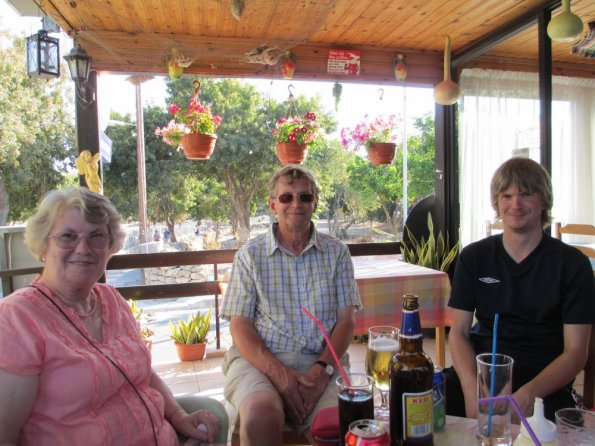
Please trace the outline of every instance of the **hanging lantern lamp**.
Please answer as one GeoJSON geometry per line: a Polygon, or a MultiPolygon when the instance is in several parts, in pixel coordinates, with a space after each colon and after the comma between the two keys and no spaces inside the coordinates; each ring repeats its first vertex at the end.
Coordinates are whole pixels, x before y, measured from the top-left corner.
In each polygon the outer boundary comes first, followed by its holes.
{"type": "Polygon", "coordinates": [[[83,48],[77,43],[72,49],[69,54],[65,55],[64,58],[67,62],[72,80],[78,85],[79,85],[88,80],[91,58],[83,48]]]}
{"type": "Polygon", "coordinates": [[[49,79],[59,77],[60,73],[59,52],[59,38],[50,37],[46,30],[41,30],[37,33],[32,35],[27,38],[27,72],[30,77],[35,76],[49,79]]]}
{"type": "Polygon", "coordinates": [[[77,96],[83,104],[88,105],[95,102],[95,91],[92,85],[88,81],[90,69],[90,63],[92,59],[82,47],[77,43],[68,54],[63,57],[67,61],[72,80],[75,82],[77,96]]]}

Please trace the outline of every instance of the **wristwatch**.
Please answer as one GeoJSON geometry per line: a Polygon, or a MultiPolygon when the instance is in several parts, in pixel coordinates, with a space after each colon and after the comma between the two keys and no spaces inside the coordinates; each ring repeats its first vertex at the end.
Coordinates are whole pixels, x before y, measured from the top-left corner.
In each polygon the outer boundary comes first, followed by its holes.
{"type": "Polygon", "coordinates": [[[319,360],[314,363],[320,365],[324,370],[326,374],[330,377],[332,377],[334,374],[334,367],[331,365],[321,360],[319,360]]]}

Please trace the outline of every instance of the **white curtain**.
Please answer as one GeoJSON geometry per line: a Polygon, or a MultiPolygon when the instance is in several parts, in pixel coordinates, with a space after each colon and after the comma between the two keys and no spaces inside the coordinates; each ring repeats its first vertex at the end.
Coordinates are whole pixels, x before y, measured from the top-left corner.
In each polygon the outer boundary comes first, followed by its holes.
{"type": "MultiPolygon", "coordinates": [[[[463,246],[485,237],[485,225],[488,220],[493,220],[495,215],[490,203],[489,184],[494,171],[503,162],[513,156],[527,156],[539,162],[539,107],[537,74],[476,69],[462,71],[460,82],[463,95],[459,104],[459,173],[461,221],[460,238],[463,246]]],[[[554,191],[553,221],[595,224],[595,84],[595,80],[554,76],[553,80],[552,129],[552,179],[554,191]]]]}

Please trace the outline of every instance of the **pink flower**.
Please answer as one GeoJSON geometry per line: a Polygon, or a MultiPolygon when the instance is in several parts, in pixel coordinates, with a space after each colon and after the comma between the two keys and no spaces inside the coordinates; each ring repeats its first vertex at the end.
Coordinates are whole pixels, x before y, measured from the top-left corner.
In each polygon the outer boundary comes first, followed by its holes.
{"type": "Polygon", "coordinates": [[[347,128],[341,129],[341,141],[343,146],[348,150],[356,150],[361,147],[368,149],[372,143],[383,142],[396,142],[397,137],[396,133],[397,119],[396,115],[391,115],[386,118],[381,115],[371,120],[368,115],[365,115],[363,120],[357,124],[353,129],[347,128]]]}
{"type": "Polygon", "coordinates": [[[180,110],[180,107],[178,105],[174,104],[173,104],[170,106],[169,113],[173,115],[177,114],[180,110]]]}

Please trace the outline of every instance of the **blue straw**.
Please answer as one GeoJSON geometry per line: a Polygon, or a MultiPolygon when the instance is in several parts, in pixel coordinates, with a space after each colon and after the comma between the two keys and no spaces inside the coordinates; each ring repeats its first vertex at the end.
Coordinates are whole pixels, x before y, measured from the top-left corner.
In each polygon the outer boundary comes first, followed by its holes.
{"type": "MultiPolygon", "coordinates": [[[[495,370],[496,358],[497,336],[498,323],[499,319],[499,314],[496,312],[494,320],[493,332],[492,347],[491,379],[490,386],[490,397],[493,398],[495,391],[495,370]]],[[[488,438],[491,438],[492,428],[493,403],[492,399],[489,404],[488,422],[487,431],[488,438]]]]}

